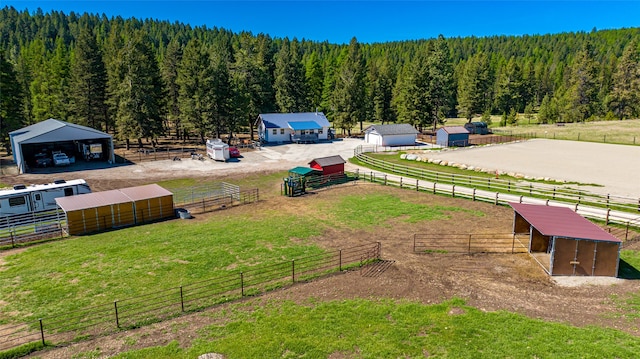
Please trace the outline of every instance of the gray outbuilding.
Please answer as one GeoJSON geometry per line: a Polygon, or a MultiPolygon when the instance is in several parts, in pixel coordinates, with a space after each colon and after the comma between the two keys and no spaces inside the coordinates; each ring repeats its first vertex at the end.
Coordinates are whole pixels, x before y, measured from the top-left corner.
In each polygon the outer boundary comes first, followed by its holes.
{"type": "Polygon", "coordinates": [[[58,151],[63,152],[70,158],[88,159],[114,162],[115,156],[112,136],[108,134],[95,129],[54,119],[48,119],[9,133],[14,161],[18,167],[19,174],[28,172],[30,167],[38,166],[37,158],[41,156],[49,159],[53,153],[58,151]]]}
{"type": "Polygon", "coordinates": [[[464,147],[469,145],[469,131],[465,127],[459,126],[451,126],[447,127],[443,127],[437,130],[436,135],[436,144],[445,147],[464,147]]]}
{"type": "Polygon", "coordinates": [[[365,134],[365,142],[369,144],[384,146],[414,146],[419,132],[411,124],[388,124],[386,125],[371,125],[364,130],[365,134]]]}

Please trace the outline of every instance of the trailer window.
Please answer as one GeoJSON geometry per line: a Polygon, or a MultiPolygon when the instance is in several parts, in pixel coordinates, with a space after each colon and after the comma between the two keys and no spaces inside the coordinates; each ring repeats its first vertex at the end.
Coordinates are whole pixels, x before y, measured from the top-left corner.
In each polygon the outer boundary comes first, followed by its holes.
{"type": "Polygon", "coordinates": [[[73,188],[69,188],[71,187],[67,188],[64,188],[64,195],[67,196],[72,196],[74,195],[73,190],[73,188]]]}
{"type": "Polygon", "coordinates": [[[18,206],[22,206],[26,204],[26,198],[23,196],[19,196],[21,197],[10,197],[9,199],[9,203],[10,207],[18,206]]]}
{"type": "Polygon", "coordinates": [[[35,194],[35,196],[34,196],[36,201],[40,201],[41,199],[41,195],[39,194],[35,194]]]}

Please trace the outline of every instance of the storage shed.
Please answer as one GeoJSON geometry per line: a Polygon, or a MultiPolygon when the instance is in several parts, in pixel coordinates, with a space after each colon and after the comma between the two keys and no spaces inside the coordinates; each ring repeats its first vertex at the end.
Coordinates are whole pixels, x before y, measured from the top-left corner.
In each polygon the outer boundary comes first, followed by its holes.
{"type": "Polygon", "coordinates": [[[514,210],[514,219],[513,230],[514,234],[529,233],[529,253],[547,253],[549,264],[548,271],[550,275],[591,276],[617,276],[618,272],[621,241],[573,211],[569,208],[515,203],[509,203],[514,210]]]}
{"type": "Polygon", "coordinates": [[[410,146],[415,145],[416,140],[419,133],[411,124],[388,124],[386,125],[371,125],[365,129],[365,142],[369,144],[384,146],[410,146]]]}
{"type": "Polygon", "coordinates": [[[463,147],[469,145],[469,131],[461,126],[451,126],[447,127],[443,127],[437,130],[436,135],[436,144],[445,147],[463,147]]]}
{"type": "Polygon", "coordinates": [[[68,230],[70,235],[82,234],[127,226],[136,225],[167,218],[174,217],[173,197],[172,193],[156,184],[85,194],[74,196],[56,198],[57,205],[67,214],[68,230]]]}
{"type": "Polygon", "coordinates": [[[344,173],[344,165],[346,162],[340,155],[318,158],[314,159],[309,163],[310,167],[316,170],[321,171],[323,176],[334,174],[340,174],[344,173]]]}

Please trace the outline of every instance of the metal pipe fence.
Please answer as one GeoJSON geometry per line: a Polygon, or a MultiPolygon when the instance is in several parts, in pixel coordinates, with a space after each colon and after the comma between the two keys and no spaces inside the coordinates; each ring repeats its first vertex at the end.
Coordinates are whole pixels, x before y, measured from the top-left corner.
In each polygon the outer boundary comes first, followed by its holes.
{"type": "Polygon", "coordinates": [[[381,260],[381,243],[376,242],[311,256],[255,267],[205,280],[129,298],[125,298],[79,310],[44,318],[27,323],[3,327],[0,333],[0,350],[7,350],[35,342],[47,346],[55,346],[64,345],[70,342],[107,334],[124,329],[133,328],[179,316],[185,313],[206,309],[218,304],[264,293],[274,289],[359,267],[381,260]]]}
{"type": "Polygon", "coordinates": [[[491,234],[467,233],[463,234],[445,233],[424,233],[413,235],[413,251],[421,253],[461,253],[465,254],[490,253],[526,253],[527,249],[522,242],[528,243],[528,239],[519,239],[515,234],[491,234]]]}
{"type": "Polygon", "coordinates": [[[47,239],[61,238],[67,235],[67,218],[65,212],[59,209],[54,210],[40,211],[23,214],[0,217],[0,247],[7,246],[14,247],[19,244],[35,241],[47,239]]]}

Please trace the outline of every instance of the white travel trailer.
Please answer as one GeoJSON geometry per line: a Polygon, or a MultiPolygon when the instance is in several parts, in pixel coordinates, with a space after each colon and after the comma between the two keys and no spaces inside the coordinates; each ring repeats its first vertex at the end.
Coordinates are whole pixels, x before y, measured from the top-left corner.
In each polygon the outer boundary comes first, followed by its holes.
{"type": "Polygon", "coordinates": [[[220,139],[215,139],[213,140],[207,140],[206,144],[207,154],[211,159],[218,161],[225,161],[229,160],[230,156],[229,151],[229,145],[225,143],[220,139]]]}
{"type": "Polygon", "coordinates": [[[58,180],[48,184],[31,185],[27,186],[23,185],[17,185],[8,190],[0,190],[0,217],[53,209],[57,208],[55,198],[60,197],[71,196],[80,194],[91,193],[91,189],[84,179],[80,179],[68,181],[62,180],[58,180]]]}

